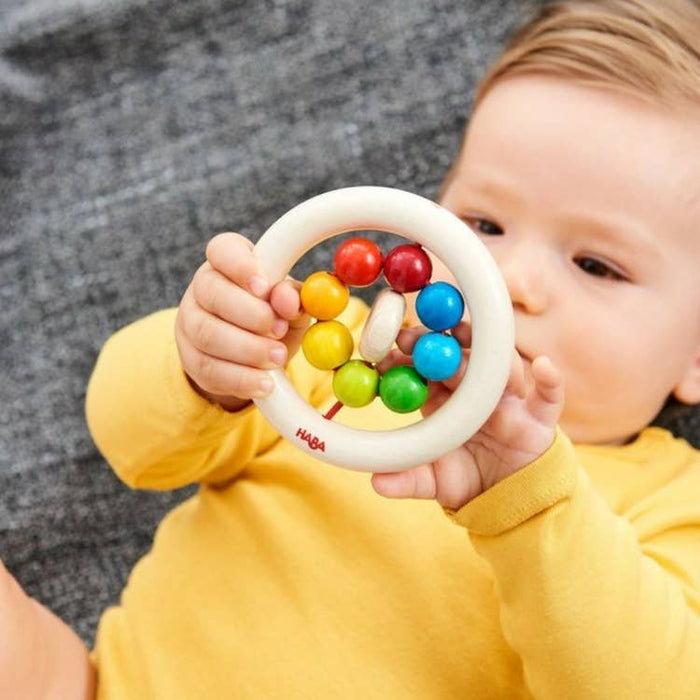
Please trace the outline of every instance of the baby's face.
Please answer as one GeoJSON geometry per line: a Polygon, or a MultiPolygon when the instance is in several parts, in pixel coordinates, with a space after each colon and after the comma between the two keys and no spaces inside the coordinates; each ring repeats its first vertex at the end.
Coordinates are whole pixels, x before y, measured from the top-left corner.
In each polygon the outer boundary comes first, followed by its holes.
{"type": "Polygon", "coordinates": [[[689,404],[700,401],[700,130],[697,119],[677,117],[615,92],[574,86],[556,78],[522,76],[502,80],[488,93],[473,116],[462,151],[448,180],[440,203],[471,225],[494,256],[505,279],[513,303],[517,348],[526,361],[544,353],[562,370],[566,384],[566,402],[561,424],[571,438],[578,442],[613,443],[629,439],[651,421],[671,393],[689,404]]]}

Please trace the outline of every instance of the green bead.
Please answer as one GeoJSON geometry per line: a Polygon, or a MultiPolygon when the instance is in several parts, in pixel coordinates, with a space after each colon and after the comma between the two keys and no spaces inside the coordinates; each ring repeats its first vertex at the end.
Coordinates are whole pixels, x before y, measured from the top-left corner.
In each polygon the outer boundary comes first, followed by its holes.
{"type": "Polygon", "coordinates": [[[342,366],[334,373],[333,382],[333,389],[337,399],[346,406],[358,408],[368,405],[376,397],[379,380],[379,373],[375,368],[360,360],[351,360],[342,366]]]}
{"type": "Polygon", "coordinates": [[[425,403],[428,393],[427,383],[412,366],[396,366],[389,370],[380,378],[379,393],[382,400],[389,409],[398,413],[407,413],[417,410],[425,403]]]}

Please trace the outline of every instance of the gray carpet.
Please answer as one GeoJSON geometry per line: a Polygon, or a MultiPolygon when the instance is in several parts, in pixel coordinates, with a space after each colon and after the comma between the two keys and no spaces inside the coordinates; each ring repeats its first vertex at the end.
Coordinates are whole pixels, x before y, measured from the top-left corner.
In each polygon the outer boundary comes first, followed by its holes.
{"type": "MultiPolygon", "coordinates": [[[[116,600],[132,564],[148,548],[156,522],[188,491],[166,494],[131,492],[117,482],[92,445],[82,416],[85,386],[101,343],[117,328],[153,310],[177,303],[211,235],[222,230],[241,230],[256,239],[281,213],[310,196],[339,186],[374,184],[400,187],[432,197],[458,145],[473,85],[512,27],[533,3],[520,0],[352,0],[234,0],[173,2],[169,0],[0,0],[0,363],[0,556],[28,591],[68,621],[90,644],[101,609],[116,600]]],[[[672,414],[666,420],[690,437],[699,435],[697,414],[672,414]]],[[[322,248],[301,264],[313,270],[328,267],[329,250],[322,248]]]]}

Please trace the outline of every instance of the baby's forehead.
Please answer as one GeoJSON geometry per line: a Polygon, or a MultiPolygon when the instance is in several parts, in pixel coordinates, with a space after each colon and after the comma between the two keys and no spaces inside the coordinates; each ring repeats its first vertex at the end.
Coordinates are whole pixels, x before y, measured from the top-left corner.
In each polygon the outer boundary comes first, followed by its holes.
{"type": "Polygon", "coordinates": [[[520,75],[498,80],[476,108],[468,129],[463,165],[478,165],[485,157],[495,163],[499,158],[506,168],[512,155],[552,171],[553,177],[590,175],[589,184],[597,181],[622,190],[637,187],[643,200],[657,209],[700,221],[700,103],[667,104],[625,93],[608,87],[584,85],[551,76],[537,75],[520,75]]]}

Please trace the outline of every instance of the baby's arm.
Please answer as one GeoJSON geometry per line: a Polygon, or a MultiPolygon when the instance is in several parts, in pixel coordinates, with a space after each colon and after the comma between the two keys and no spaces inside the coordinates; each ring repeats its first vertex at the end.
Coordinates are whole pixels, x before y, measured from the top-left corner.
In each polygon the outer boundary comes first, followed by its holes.
{"type": "MultiPolygon", "coordinates": [[[[374,488],[386,496],[436,498],[468,533],[472,546],[490,565],[500,603],[500,621],[506,642],[521,656],[526,686],[538,700],[644,697],[667,697],[680,700],[700,698],[700,521],[700,508],[696,495],[700,489],[700,465],[688,468],[688,474],[639,504],[630,506],[625,518],[613,512],[592,485],[567,438],[555,428],[564,394],[559,374],[544,358],[534,361],[529,378],[521,360],[516,355],[505,394],[488,422],[468,443],[434,463],[396,474],[374,474],[374,488]]],[[[428,413],[446,399],[456,379],[433,388],[428,413]]],[[[410,353],[412,330],[400,338],[401,349],[410,353]]],[[[468,327],[457,331],[468,346],[468,327]]]]}
{"type": "Polygon", "coordinates": [[[261,394],[261,384],[267,377],[266,369],[283,365],[297,349],[307,318],[299,313],[299,294],[293,282],[282,282],[272,288],[265,280],[250,282],[258,274],[252,244],[240,235],[223,234],[212,239],[207,248],[207,260],[195,274],[177,310],[165,310],[142,319],[120,330],[108,340],[101,352],[88,387],[86,406],[88,425],[97,446],[121,479],[133,487],[168,489],[199,481],[222,481],[235,477],[258,452],[271,446],[279,436],[251,406],[250,399],[261,394]]]}
{"type": "MultiPolygon", "coordinates": [[[[594,488],[568,440],[560,433],[551,449],[538,460],[466,505],[451,517],[466,529],[474,549],[490,564],[500,602],[500,620],[505,638],[522,659],[525,682],[535,698],[586,700],[594,698],[666,698],[694,700],[700,696],[700,508],[696,495],[700,486],[700,463],[679,471],[673,481],[636,504],[633,491],[629,501],[617,504],[626,515],[615,514],[594,488]]],[[[610,469],[625,468],[611,461],[610,469]]]]}
{"type": "Polygon", "coordinates": [[[0,561],[0,698],[20,698],[24,700],[86,700],[94,697],[95,683],[95,673],[89,659],[87,650],[74,632],[47,609],[25,593],[0,561]]]}

